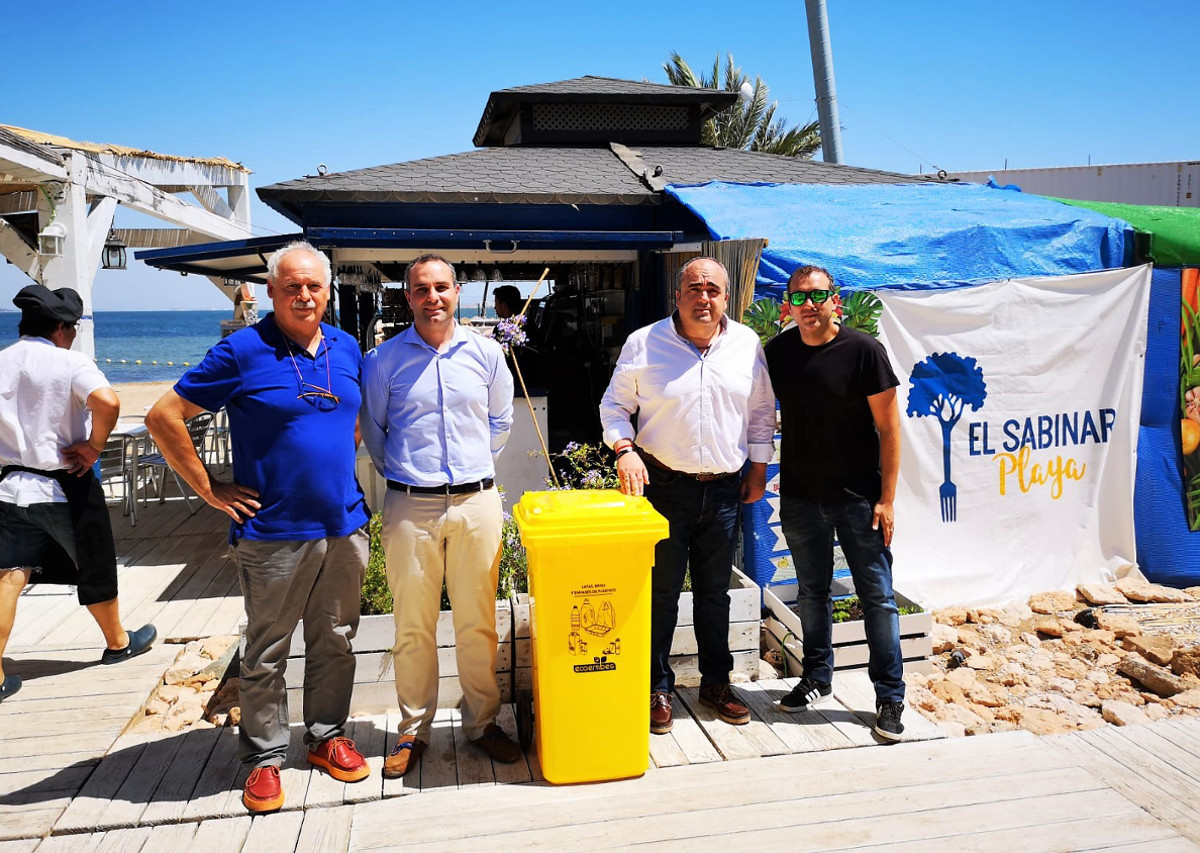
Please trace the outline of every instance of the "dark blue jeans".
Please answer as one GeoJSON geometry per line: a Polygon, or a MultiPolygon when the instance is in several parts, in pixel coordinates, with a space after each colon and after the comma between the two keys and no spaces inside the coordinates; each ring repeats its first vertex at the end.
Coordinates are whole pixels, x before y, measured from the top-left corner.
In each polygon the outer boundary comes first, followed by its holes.
{"type": "Polygon", "coordinates": [[[672,691],[676,680],[669,663],[670,648],[677,623],[679,601],[686,570],[690,569],[693,603],[693,622],[697,643],[702,685],[728,683],[733,663],[728,644],[730,598],[728,594],[739,513],[739,476],[706,483],[652,467],[645,495],[655,509],[669,521],[669,537],[656,545],[652,582],[651,650],[651,690],[672,691]]]}
{"type": "Polygon", "coordinates": [[[877,702],[904,700],[903,667],[899,630],[899,615],[892,590],[892,553],[883,543],[882,531],[871,529],[873,506],[864,499],[827,502],[816,502],[781,497],[780,522],[795,565],[798,584],[798,610],[802,626],[803,674],[823,683],[832,682],[834,658],[832,643],[832,602],[830,594],[833,571],[833,546],[835,533],[845,555],[864,614],[864,626],[869,652],[868,673],[875,687],[877,702]]]}

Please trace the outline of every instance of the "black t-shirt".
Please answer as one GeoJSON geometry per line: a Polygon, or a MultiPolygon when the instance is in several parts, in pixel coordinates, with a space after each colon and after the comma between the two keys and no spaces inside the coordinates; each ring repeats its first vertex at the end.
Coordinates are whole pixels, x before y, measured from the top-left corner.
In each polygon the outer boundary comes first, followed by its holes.
{"type": "Polygon", "coordinates": [[[867,398],[899,385],[883,346],[869,335],[843,326],[831,342],[815,347],[804,344],[798,328],[793,326],[778,335],[764,347],[773,389],[780,402],[782,430],[780,493],[788,497],[817,501],[843,500],[858,497],[876,503],[881,493],[880,444],[867,398]]]}

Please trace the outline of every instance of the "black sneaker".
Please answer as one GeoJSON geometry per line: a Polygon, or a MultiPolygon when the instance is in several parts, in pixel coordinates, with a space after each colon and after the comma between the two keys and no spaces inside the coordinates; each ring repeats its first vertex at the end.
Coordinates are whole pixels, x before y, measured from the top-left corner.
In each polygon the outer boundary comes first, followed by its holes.
{"type": "Polygon", "coordinates": [[[832,684],[819,682],[804,675],[788,695],[779,700],[779,709],[788,713],[797,713],[805,711],[822,698],[832,694],[832,684]]]}
{"type": "Polygon", "coordinates": [[[904,726],[901,722],[901,717],[905,704],[901,701],[884,701],[877,706],[877,719],[874,731],[881,737],[891,742],[899,741],[904,731],[904,726]]]}
{"type": "Polygon", "coordinates": [[[150,623],[135,631],[128,632],[129,642],[125,648],[116,650],[104,649],[100,663],[107,665],[116,664],[148,652],[157,636],[156,628],[150,623]]]}
{"type": "Polygon", "coordinates": [[[17,675],[7,675],[0,684],[0,701],[2,701],[20,690],[22,683],[21,677],[17,675]]]}

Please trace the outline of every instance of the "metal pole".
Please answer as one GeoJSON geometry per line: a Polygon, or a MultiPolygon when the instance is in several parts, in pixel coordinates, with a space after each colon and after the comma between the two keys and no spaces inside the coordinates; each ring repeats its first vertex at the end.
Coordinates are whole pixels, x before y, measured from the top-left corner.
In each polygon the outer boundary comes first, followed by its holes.
{"type": "Polygon", "coordinates": [[[842,158],[839,121],[831,46],[825,0],[805,0],[814,81],[821,138],[821,146],[823,161],[831,163],[842,163],[842,158]]]}

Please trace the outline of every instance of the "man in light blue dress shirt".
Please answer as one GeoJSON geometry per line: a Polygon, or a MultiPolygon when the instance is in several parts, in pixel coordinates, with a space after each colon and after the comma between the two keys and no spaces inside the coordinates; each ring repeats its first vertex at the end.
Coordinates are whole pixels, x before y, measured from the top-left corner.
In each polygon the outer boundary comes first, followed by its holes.
{"type": "Polygon", "coordinates": [[[522,753],[495,723],[500,704],[495,668],[497,646],[495,603],[501,547],[502,507],[494,481],[494,460],[508,439],[513,417],[513,384],[500,344],[461,328],[455,321],[459,287],[451,264],[432,253],[415,259],[405,272],[406,294],[415,321],[411,327],[366,355],[363,377],[362,436],[375,466],[387,478],[388,490],[384,508],[383,541],[396,628],[393,651],[397,697],[402,716],[397,745],[385,762],[384,775],[395,778],[410,770],[429,743],[431,725],[437,706],[438,682],[436,627],[444,579],[452,607],[464,734],[495,760],[512,764],[522,753]]]}

